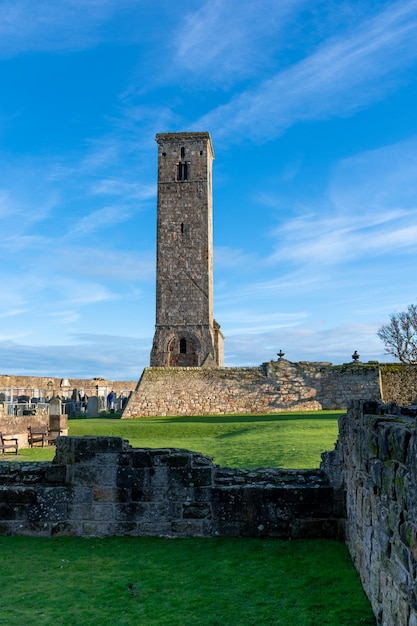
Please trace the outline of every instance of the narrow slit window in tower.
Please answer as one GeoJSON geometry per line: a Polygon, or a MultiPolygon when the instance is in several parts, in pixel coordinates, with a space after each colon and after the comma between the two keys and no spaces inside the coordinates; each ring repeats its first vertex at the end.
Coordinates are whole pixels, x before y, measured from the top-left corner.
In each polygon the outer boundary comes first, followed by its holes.
{"type": "Polygon", "coordinates": [[[186,354],[187,350],[186,349],[186,341],[183,337],[180,341],[180,353],[182,354],[186,354]]]}
{"type": "Polygon", "coordinates": [[[181,147],[181,159],[184,159],[185,157],[185,148],[183,147],[181,147]]]}
{"type": "Polygon", "coordinates": [[[177,174],[177,178],[179,181],[183,181],[187,180],[188,176],[188,164],[186,163],[179,163],[178,166],[177,174]]]}

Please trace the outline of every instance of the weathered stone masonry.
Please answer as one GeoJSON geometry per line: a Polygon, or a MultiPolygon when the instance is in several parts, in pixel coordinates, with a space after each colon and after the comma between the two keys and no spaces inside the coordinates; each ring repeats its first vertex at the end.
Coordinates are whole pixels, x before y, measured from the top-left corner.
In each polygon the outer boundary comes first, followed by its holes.
{"type": "Polygon", "coordinates": [[[273,469],[243,470],[220,468],[213,464],[211,458],[185,450],[171,449],[132,449],[122,438],[90,437],[60,437],[54,463],[0,463],[0,535],[44,535],[110,536],[114,535],[183,537],[190,536],[278,537],[282,538],[315,537],[337,538],[340,534],[340,517],[343,512],[334,508],[333,490],[325,474],[319,470],[306,471],[273,469]]]}
{"type": "Polygon", "coordinates": [[[337,494],[343,498],[345,493],[347,510],[346,537],[352,558],[379,623],[385,626],[417,626],[417,447],[416,426],[417,406],[401,408],[394,404],[386,405],[379,402],[354,401],[351,405],[347,414],[339,418],[339,436],[335,451],[324,453],[322,468],[331,479],[337,494]]]}
{"type": "Polygon", "coordinates": [[[263,413],[286,411],[329,409],[345,409],[350,399],[363,398],[381,398],[379,369],[377,365],[363,367],[353,364],[334,366],[330,364],[305,362],[295,363],[282,359],[276,362],[266,363],[257,368],[146,368],[123,413],[123,417],[138,417],[168,415],[185,415],[263,413]]]}
{"type": "Polygon", "coordinates": [[[186,132],[182,133],[161,133],[156,136],[158,148],[157,249],[156,287],[156,323],[151,358],[151,366],[204,366],[223,365],[223,338],[219,324],[213,319],[213,253],[212,230],[212,163],[214,156],[210,135],[206,132],[186,132]]]}

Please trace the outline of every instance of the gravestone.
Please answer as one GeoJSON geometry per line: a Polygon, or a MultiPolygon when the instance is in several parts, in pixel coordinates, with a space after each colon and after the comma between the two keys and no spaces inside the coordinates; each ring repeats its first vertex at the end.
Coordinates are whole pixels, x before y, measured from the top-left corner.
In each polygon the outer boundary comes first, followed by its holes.
{"type": "Polygon", "coordinates": [[[93,396],[88,398],[87,409],[87,415],[90,417],[95,417],[98,415],[99,409],[98,402],[98,398],[97,396],[93,396]]]}
{"type": "Polygon", "coordinates": [[[50,430],[54,433],[58,433],[62,435],[68,435],[68,430],[67,415],[62,413],[62,403],[59,397],[54,396],[49,403],[49,426],[50,430]]]}
{"type": "Polygon", "coordinates": [[[62,413],[62,403],[60,398],[56,396],[55,396],[50,400],[49,405],[49,412],[50,416],[55,416],[53,417],[60,416],[62,413]]]}

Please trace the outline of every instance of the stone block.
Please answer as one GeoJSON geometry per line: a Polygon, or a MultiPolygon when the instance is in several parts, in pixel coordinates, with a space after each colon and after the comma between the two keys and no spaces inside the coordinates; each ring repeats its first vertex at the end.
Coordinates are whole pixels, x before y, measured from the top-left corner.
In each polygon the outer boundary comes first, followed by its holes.
{"type": "Polygon", "coordinates": [[[191,463],[191,456],[187,450],[183,452],[176,452],[171,454],[165,455],[161,455],[160,462],[164,464],[169,468],[186,468],[190,467],[191,463]]]}
{"type": "Polygon", "coordinates": [[[113,536],[113,530],[114,526],[111,522],[105,521],[85,521],[82,525],[80,535],[86,537],[106,537],[113,536]]]}
{"type": "Polygon", "coordinates": [[[46,466],[45,473],[45,481],[49,484],[55,484],[60,485],[65,484],[66,478],[66,465],[51,464],[46,466]]]}
{"type": "Polygon", "coordinates": [[[68,504],[68,521],[72,523],[74,522],[78,522],[80,523],[94,519],[93,508],[93,504],[83,503],[78,504],[76,503],[72,502],[68,504]]]}
{"type": "Polygon", "coordinates": [[[67,504],[58,502],[46,504],[42,502],[40,502],[27,508],[27,517],[32,528],[34,524],[38,525],[42,525],[52,521],[65,521],[67,518],[67,504]]]}
{"type": "MultiPolygon", "coordinates": [[[[0,520],[4,523],[13,520],[18,519],[22,516],[19,514],[22,509],[20,507],[6,503],[0,502],[0,520]]],[[[25,511],[25,509],[22,510],[25,511]]]]}
{"type": "Polygon", "coordinates": [[[205,535],[203,531],[204,527],[201,520],[179,520],[177,521],[172,521],[170,527],[171,532],[174,536],[189,537],[197,537],[205,535]]]}
{"type": "Polygon", "coordinates": [[[110,502],[115,503],[118,499],[118,490],[113,487],[103,486],[105,487],[98,487],[94,489],[93,494],[93,498],[94,502],[110,502]]]}
{"type": "Polygon", "coordinates": [[[102,502],[98,502],[93,505],[92,510],[92,519],[99,521],[111,522],[114,518],[114,506],[112,503],[102,502]]]}
{"type": "Polygon", "coordinates": [[[122,521],[133,521],[137,522],[144,518],[148,516],[148,508],[144,503],[138,502],[126,501],[128,502],[119,503],[115,510],[115,519],[117,522],[122,521]]]}
{"type": "Polygon", "coordinates": [[[67,521],[63,521],[65,522],[51,523],[50,530],[51,536],[74,536],[81,535],[81,527],[76,524],[71,524],[67,521]]]}
{"type": "Polygon", "coordinates": [[[211,506],[208,504],[194,502],[189,504],[184,504],[183,507],[182,517],[185,519],[204,519],[211,518],[212,516],[211,506]]]}
{"type": "Polygon", "coordinates": [[[74,505],[91,505],[93,502],[93,487],[89,486],[80,485],[80,486],[74,484],[69,487],[68,492],[68,502],[74,505]]]}
{"type": "Polygon", "coordinates": [[[139,520],[137,527],[137,532],[138,536],[151,536],[168,537],[172,537],[173,535],[171,531],[171,522],[168,520],[164,520],[156,519],[152,521],[144,520],[139,520]]]}
{"type": "Polygon", "coordinates": [[[308,518],[295,521],[291,526],[291,538],[296,539],[296,538],[317,539],[317,538],[339,540],[339,528],[338,519],[326,518],[317,519],[308,518]]]}
{"type": "Polygon", "coordinates": [[[1,488],[0,491],[0,503],[4,503],[11,506],[16,505],[27,505],[36,504],[37,500],[37,493],[35,489],[31,487],[26,488],[19,485],[15,487],[1,488]]]}
{"type": "Polygon", "coordinates": [[[132,459],[132,464],[134,468],[147,468],[152,467],[152,458],[148,450],[136,449],[132,451],[131,457],[132,459]]]}

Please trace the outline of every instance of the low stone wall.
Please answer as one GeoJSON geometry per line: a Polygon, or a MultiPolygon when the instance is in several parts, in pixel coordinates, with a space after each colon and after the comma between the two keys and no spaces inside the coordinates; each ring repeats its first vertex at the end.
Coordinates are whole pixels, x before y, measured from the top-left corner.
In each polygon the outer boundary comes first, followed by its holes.
{"type": "Polygon", "coordinates": [[[62,415],[58,416],[36,411],[35,415],[17,415],[5,413],[3,409],[4,405],[0,402],[0,432],[9,437],[16,437],[18,440],[19,448],[29,448],[28,435],[28,429],[29,425],[33,429],[40,429],[49,428],[55,431],[59,431],[64,435],[68,435],[68,419],[67,415],[62,415]]]}
{"type": "Polygon", "coordinates": [[[121,381],[109,380],[101,378],[83,379],[56,377],[48,377],[0,374],[0,393],[9,392],[11,389],[15,395],[31,395],[34,390],[43,395],[43,391],[48,398],[54,395],[68,395],[70,398],[73,389],[81,390],[89,396],[96,395],[99,388],[106,394],[112,389],[118,394],[123,391],[125,392],[134,389],[136,383],[131,381],[121,381]]]}
{"type": "Polygon", "coordinates": [[[410,404],[417,400],[417,365],[403,365],[399,363],[379,363],[333,365],[329,363],[311,362],[293,363],[282,358],[277,362],[266,363],[258,367],[201,369],[197,368],[145,368],[139,383],[132,381],[111,381],[98,378],[90,379],[71,379],[67,388],[61,387],[66,382],[63,378],[0,375],[0,389],[9,394],[12,387],[17,395],[30,393],[34,390],[44,390],[49,398],[54,392],[58,395],[71,395],[73,388],[85,391],[90,398],[98,393],[105,396],[113,388],[117,395],[122,394],[126,397],[130,391],[136,389],[124,413],[124,417],[134,416],[198,414],[207,413],[268,413],[294,410],[345,409],[350,399],[373,398],[400,404],[410,404]]]}
{"type": "Polygon", "coordinates": [[[394,402],[400,405],[408,405],[417,403],[417,365],[407,365],[399,363],[380,364],[382,399],[386,403],[394,402]]]}
{"type": "Polygon", "coordinates": [[[347,520],[346,535],[350,552],[379,623],[385,626],[417,626],[417,450],[416,423],[417,407],[399,407],[393,404],[385,405],[380,402],[354,401],[350,406],[347,414],[339,418],[339,436],[335,451],[324,454],[322,468],[330,478],[338,494],[346,493],[347,520]]]}
{"type": "Polygon", "coordinates": [[[133,449],[121,438],[93,437],[59,437],[53,463],[28,463],[0,462],[0,535],[43,535],[110,536],[115,535],[183,537],[199,536],[268,537],[290,538],[309,537],[338,538],[341,532],[343,512],[334,506],[333,490],[326,475],[319,470],[304,471],[271,469],[243,470],[220,468],[213,464],[211,458],[185,450],[173,449],[133,449]]]}
{"type": "Polygon", "coordinates": [[[355,364],[339,366],[323,363],[293,363],[283,359],[254,368],[145,368],[136,390],[132,393],[123,413],[123,418],[148,416],[265,413],[329,409],[345,409],[349,399],[368,397],[377,399],[381,398],[378,366],[363,366],[355,364]]]}

